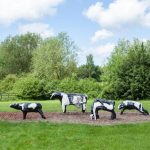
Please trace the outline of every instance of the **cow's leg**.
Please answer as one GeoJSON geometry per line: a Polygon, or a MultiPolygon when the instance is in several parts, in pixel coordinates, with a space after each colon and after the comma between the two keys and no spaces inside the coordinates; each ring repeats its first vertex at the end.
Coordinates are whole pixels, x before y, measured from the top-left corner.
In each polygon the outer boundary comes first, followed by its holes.
{"type": "Polygon", "coordinates": [[[146,115],[149,115],[149,112],[145,109],[143,107],[143,111],[144,113],[142,114],[146,115]]]}
{"type": "Polygon", "coordinates": [[[23,111],[23,118],[25,121],[27,113],[26,111],[23,111]]]}
{"type": "Polygon", "coordinates": [[[121,116],[125,110],[125,108],[123,108],[120,113],[121,116]]]}
{"type": "Polygon", "coordinates": [[[142,104],[140,107],[140,109],[136,109],[144,115],[149,115],[149,112],[143,108],[142,104]]]}
{"type": "Polygon", "coordinates": [[[93,104],[91,107],[91,111],[90,118],[93,119],[94,119],[93,116],[94,118],[93,109],[93,104]]]}
{"type": "Polygon", "coordinates": [[[85,110],[82,109],[82,112],[85,113],[85,110]]]}
{"type": "Polygon", "coordinates": [[[86,104],[82,104],[82,112],[84,113],[86,109],[86,104]]]}
{"type": "Polygon", "coordinates": [[[114,119],[116,119],[116,114],[114,110],[111,112],[111,117],[112,121],[114,119]]]}
{"type": "Polygon", "coordinates": [[[66,113],[66,105],[62,104],[62,107],[63,113],[66,113]]]}
{"type": "Polygon", "coordinates": [[[97,108],[96,111],[96,119],[99,119],[98,110],[97,108]]]}
{"type": "Polygon", "coordinates": [[[96,109],[94,105],[93,110],[94,120],[98,119],[96,117],[96,109]]]}
{"type": "Polygon", "coordinates": [[[40,109],[38,109],[38,111],[43,119],[47,119],[46,118],[44,115],[43,111],[40,109]]]}
{"type": "Polygon", "coordinates": [[[143,108],[141,104],[140,103],[139,108],[137,108],[135,109],[143,114],[144,114],[143,108]]]}

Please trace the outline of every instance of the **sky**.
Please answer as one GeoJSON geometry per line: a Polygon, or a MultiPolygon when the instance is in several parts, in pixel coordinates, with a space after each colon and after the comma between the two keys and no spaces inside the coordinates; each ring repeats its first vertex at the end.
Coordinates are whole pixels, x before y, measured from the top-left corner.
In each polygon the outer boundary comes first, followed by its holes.
{"type": "Polygon", "coordinates": [[[95,65],[104,65],[107,61],[117,42],[121,39],[133,40],[134,38],[138,38],[143,41],[150,40],[150,0],[0,0],[0,42],[10,35],[14,36],[18,34],[24,34],[28,32],[34,32],[40,34],[44,38],[55,36],[60,32],[66,32],[80,49],[78,52],[78,64],[81,65],[86,63],[86,56],[92,53],[95,65]]]}

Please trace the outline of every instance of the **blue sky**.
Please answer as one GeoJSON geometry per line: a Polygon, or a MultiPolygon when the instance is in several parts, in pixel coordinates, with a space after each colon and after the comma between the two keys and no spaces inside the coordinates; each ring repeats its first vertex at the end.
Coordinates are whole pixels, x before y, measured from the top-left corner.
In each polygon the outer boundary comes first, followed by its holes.
{"type": "Polygon", "coordinates": [[[134,38],[138,38],[144,41],[149,40],[150,30],[150,0],[0,0],[0,41],[3,41],[6,37],[10,35],[23,34],[27,32],[32,32],[39,33],[44,38],[57,35],[60,32],[67,32],[68,34],[80,49],[79,53],[78,64],[84,64],[86,61],[86,55],[93,54],[94,58],[95,65],[104,65],[118,40],[123,38],[131,40],[134,38]]]}

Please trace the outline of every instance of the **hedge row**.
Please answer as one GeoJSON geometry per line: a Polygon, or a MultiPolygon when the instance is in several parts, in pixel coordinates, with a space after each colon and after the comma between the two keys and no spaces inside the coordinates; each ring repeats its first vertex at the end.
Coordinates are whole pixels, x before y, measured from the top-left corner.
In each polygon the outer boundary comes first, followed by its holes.
{"type": "Polygon", "coordinates": [[[33,75],[29,75],[22,77],[18,78],[14,75],[8,75],[4,80],[0,82],[0,92],[4,93],[5,92],[12,92],[17,94],[19,98],[20,97],[22,98],[41,99],[49,99],[52,92],[57,91],[72,93],[83,93],[87,94],[89,98],[92,98],[99,97],[101,92],[101,83],[96,81],[93,79],[88,79],[90,78],[85,79],[81,79],[79,80],[75,78],[66,78],[62,80],[54,80],[50,81],[42,80],[37,77],[36,77],[33,75]]]}

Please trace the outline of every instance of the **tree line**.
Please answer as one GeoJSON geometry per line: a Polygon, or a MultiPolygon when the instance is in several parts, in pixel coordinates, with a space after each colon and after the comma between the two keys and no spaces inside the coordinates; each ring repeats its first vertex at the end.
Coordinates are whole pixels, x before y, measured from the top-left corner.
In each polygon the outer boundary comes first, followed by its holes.
{"type": "Polygon", "coordinates": [[[92,97],[100,97],[110,99],[146,99],[150,97],[150,41],[143,42],[135,38],[134,41],[120,40],[115,47],[105,66],[98,66],[94,64],[93,55],[86,56],[86,64],[78,66],[78,51],[81,51],[75,44],[73,40],[65,33],[60,33],[56,36],[45,39],[42,39],[39,35],[32,33],[28,33],[23,35],[10,36],[0,43],[0,93],[9,92],[14,92],[18,94],[18,96],[25,98],[31,98],[40,99],[49,98],[49,94],[53,91],[61,91],[68,92],[85,93],[92,97]]]}

